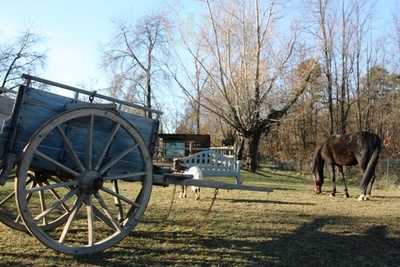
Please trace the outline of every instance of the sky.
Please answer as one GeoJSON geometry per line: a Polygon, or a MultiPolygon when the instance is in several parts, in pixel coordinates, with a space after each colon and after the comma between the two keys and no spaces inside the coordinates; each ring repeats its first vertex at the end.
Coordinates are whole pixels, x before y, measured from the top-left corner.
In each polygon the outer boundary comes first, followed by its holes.
{"type": "Polygon", "coordinates": [[[115,22],[123,20],[133,22],[145,14],[167,7],[166,1],[118,1],[92,0],[78,1],[74,0],[64,1],[38,0],[34,1],[22,0],[15,0],[2,5],[2,16],[0,16],[0,40],[7,40],[28,28],[43,37],[43,44],[47,51],[47,65],[42,75],[49,79],[73,85],[83,84],[97,86],[106,87],[106,80],[102,77],[104,73],[99,69],[102,51],[106,44],[110,41],[115,30],[115,22]]]}
{"type": "MultiPolygon", "coordinates": [[[[142,16],[156,11],[178,9],[188,17],[197,16],[198,7],[195,0],[172,0],[168,1],[158,0],[120,0],[116,1],[94,0],[7,0],[2,3],[2,16],[0,16],[0,43],[9,40],[28,28],[43,37],[43,45],[47,51],[47,65],[40,75],[45,78],[75,86],[84,86],[92,89],[105,88],[109,86],[104,71],[100,69],[102,51],[115,33],[115,22],[126,21],[133,23],[142,16]]],[[[376,0],[377,16],[379,21],[378,25],[383,25],[389,22],[393,12],[393,7],[400,4],[400,0],[376,0]]]]}

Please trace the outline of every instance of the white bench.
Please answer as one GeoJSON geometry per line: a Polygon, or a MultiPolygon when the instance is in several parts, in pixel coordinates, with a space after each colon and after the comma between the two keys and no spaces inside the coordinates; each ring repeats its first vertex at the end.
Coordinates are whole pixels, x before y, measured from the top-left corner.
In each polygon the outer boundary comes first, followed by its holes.
{"type": "Polygon", "coordinates": [[[198,166],[202,171],[204,177],[233,176],[236,180],[236,184],[241,184],[240,175],[240,160],[237,160],[235,156],[225,155],[221,152],[212,149],[193,154],[187,157],[179,158],[187,167],[198,166]]]}

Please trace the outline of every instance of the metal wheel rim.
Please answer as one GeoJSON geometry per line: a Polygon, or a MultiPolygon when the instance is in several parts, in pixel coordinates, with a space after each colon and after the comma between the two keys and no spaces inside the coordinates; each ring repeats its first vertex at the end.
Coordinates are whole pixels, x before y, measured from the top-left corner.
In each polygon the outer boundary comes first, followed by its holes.
{"type": "Polygon", "coordinates": [[[46,246],[63,253],[70,254],[86,254],[98,252],[108,248],[121,240],[130,233],[131,229],[135,227],[139,220],[142,216],[147,206],[150,197],[152,185],[152,164],[150,155],[146,146],[140,134],[131,124],[116,113],[111,111],[89,108],[79,109],[65,112],[50,120],[37,131],[32,137],[30,141],[25,148],[19,169],[17,183],[17,197],[18,207],[23,220],[30,233],[37,238],[46,246]],[[47,234],[44,230],[37,226],[29,210],[28,205],[25,199],[27,193],[25,187],[26,175],[35,152],[44,138],[59,125],[71,120],[88,116],[93,116],[105,118],[118,123],[130,136],[138,145],[145,164],[145,177],[143,178],[141,191],[137,198],[140,202],[140,206],[136,208],[133,213],[129,215],[121,230],[116,232],[107,238],[98,243],[82,246],[67,246],[57,241],[47,234]]]}

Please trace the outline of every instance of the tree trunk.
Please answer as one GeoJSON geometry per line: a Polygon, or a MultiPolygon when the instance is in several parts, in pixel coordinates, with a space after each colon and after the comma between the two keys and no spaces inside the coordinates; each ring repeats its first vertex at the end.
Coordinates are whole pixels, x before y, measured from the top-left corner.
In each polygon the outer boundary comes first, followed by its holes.
{"type": "MultiPolygon", "coordinates": [[[[145,70],[146,74],[146,102],[145,104],[148,109],[150,109],[152,108],[151,97],[152,99],[151,77],[152,79],[152,49],[149,49],[147,57],[147,69],[145,70]]],[[[149,110],[147,113],[147,117],[151,119],[152,117],[152,112],[149,110]]]]}
{"type": "Polygon", "coordinates": [[[14,66],[17,61],[21,56],[20,51],[15,57],[12,62],[8,68],[8,69],[4,77],[1,87],[4,88],[8,79],[9,76],[14,67],[14,66]]]}
{"type": "MultiPolygon", "coordinates": [[[[152,108],[151,99],[151,86],[150,77],[148,77],[146,83],[146,102],[145,104],[146,108],[150,109],[152,108]]],[[[152,113],[149,109],[146,113],[148,118],[152,118],[152,113]]]]}
{"type": "Polygon", "coordinates": [[[246,168],[250,171],[254,173],[256,172],[258,165],[258,160],[259,160],[258,156],[258,152],[261,136],[261,131],[258,131],[250,136],[247,140],[247,151],[246,164],[246,168]]]}
{"type": "Polygon", "coordinates": [[[242,160],[243,158],[244,147],[245,143],[243,142],[245,142],[244,138],[238,138],[237,143],[238,147],[237,148],[236,155],[238,160],[242,160]]]}
{"type": "Polygon", "coordinates": [[[195,104],[196,109],[195,113],[196,119],[196,134],[200,134],[200,109],[201,109],[200,105],[201,101],[200,96],[200,92],[198,92],[197,98],[197,102],[195,104]]]}

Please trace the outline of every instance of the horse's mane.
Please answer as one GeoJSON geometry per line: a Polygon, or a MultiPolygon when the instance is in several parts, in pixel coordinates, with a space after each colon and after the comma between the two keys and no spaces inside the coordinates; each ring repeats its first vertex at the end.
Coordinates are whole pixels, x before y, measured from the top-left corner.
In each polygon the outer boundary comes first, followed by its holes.
{"type": "Polygon", "coordinates": [[[313,154],[312,165],[312,173],[314,173],[316,172],[320,162],[322,159],[321,154],[321,150],[323,146],[324,145],[319,145],[315,150],[313,154]]]}

